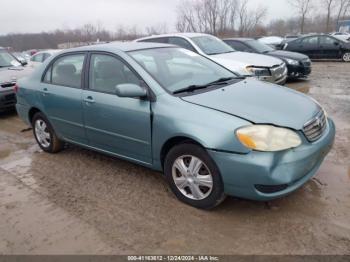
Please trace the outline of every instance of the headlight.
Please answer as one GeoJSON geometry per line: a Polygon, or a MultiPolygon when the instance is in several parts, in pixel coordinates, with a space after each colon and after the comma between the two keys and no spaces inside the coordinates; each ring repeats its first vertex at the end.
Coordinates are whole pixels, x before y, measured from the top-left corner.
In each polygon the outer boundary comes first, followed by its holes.
{"type": "Polygon", "coordinates": [[[250,73],[251,73],[256,76],[271,76],[271,74],[269,70],[270,69],[264,68],[255,67],[251,66],[247,66],[249,67],[246,67],[246,70],[250,73]]]}
{"type": "Polygon", "coordinates": [[[287,63],[287,64],[294,65],[299,65],[299,61],[292,59],[285,59],[287,63]]]}
{"type": "Polygon", "coordinates": [[[240,142],[245,146],[253,150],[260,151],[272,152],[276,151],[280,151],[300,146],[302,142],[299,136],[296,132],[286,128],[280,128],[268,125],[254,125],[237,129],[236,135],[240,142]]]}

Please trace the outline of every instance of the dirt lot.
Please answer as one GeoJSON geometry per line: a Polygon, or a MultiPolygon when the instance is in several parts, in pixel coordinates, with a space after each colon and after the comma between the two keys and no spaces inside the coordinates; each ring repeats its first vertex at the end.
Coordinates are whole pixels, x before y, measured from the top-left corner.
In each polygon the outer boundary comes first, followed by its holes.
{"type": "Polygon", "coordinates": [[[180,254],[320,254],[350,254],[350,64],[328,62],[314,63],[314,71],[309,81],[299,81],[289,84],[291,88],[307,93],[322,103],[337,125],[337,136],[335,146],[315,178],[298,191],[286,198],[267,203],[260,203],[233,198],[229,198],[218,208],[210,212],[196,210],[177,201],[160,174],[120,160],[71,146],[60,154],[50,155],[41,152],[33,139],[31,131],[21,132],[26,127],[14,113],[0,114],[0,254],[180,254]]]}

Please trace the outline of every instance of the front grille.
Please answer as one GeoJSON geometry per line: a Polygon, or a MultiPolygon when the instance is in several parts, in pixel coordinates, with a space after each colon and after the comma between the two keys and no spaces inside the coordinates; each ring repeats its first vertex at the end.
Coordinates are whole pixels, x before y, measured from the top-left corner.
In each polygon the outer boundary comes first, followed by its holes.
{"type": "Polygon", "coordinates": [[[1,87],[4,88],[14,87],[15,85],[15,83],[11,82],[7,83],[5,83],[1,84],[1,87]]]}
{"type": "Polygon", "coordinates": [[[306,137],[310,142],[314,142],[318,140],[323,134],[326,129],[327,125],[327,119],[325,114],[323,110],[321,109],[320,111],[314,118],[304,125],[303,130],[304,133],[306,137]]]}

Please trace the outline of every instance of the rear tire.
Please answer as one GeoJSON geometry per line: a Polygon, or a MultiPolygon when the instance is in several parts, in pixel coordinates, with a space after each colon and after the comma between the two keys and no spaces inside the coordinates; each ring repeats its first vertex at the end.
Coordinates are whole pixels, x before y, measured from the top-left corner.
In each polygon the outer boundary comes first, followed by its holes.
{"type": "Polygon", "coordinates": [[[164,173],[171,189],[178,199],[183,202],[194,207],[202,209],[211,209],[220,204],[225,198],[224,187],[220,173],[215,163],[208,154],[205,149],[197,145],[188,143],[183,143],[172,148],[167,154],[164,165],[164,173]]]}
{"type": "Polygon", "coordinates": [[[62,150],[64,146],[64,144],[57,136],[52,126],[48,120],[45,116],[45,115],[40,112],[39,112],[34,115],[32,121],[33,133],[36,140],[40,148],[44,151],[48,153],[56,153],[62,150]]]}
{"type": "Polygon", "coordinates": [[[350,52],[345,52],[342,57],[342,60],[345,62],[350,62],[350,52]]]}

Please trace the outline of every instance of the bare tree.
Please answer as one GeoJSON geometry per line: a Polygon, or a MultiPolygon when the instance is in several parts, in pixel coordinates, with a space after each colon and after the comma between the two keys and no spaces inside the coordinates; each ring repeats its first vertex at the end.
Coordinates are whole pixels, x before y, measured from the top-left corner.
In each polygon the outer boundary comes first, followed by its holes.
{"type": "Polygon", "coordinates": [[[337,0],[322,0],[322,3],[325,8],[327,12],[326,17],[326,27],[325,29],[327,33],[330,32],[330,24],[333,8],[335,7],[336,1],[337,0]]]}
{"type": "Polygon", "coordinates": [[[290,5],[292,5],[297,11],[300,18],[300,31],[303,35],[305,28],[305,23],[308,13],[310,10],[312,6],[312,0],[289,0],[290,5]]]}
{"type": "Polygon", "coordinates": [[[196,1],[183,0],[177,10],[178,14],[176,27],[178,31],[183,32],[189,31],[194,32],[204,32],[218,35],[233,34],[236,30],[236,26],[240,35],[249,34],[255,27],[261,23],[267,12],[266,7],[260,7],[253,11],[248,6],[248,0],[194,0],[196,1]]]}
{"type": "Polygon", "coordinates": [[[197,30],[196,21],[194,11],[194,6],[191,1],[187,0],[183,0],[177,7],[177,22],[176,27],[179,32],[185,32],[189,31],[196,32],[197,30]]]}
{"type": "Polygon", "coordinates": [[[164,34],[168,32],[168,27],[166,23],[161,23],[148,27],[146,27],[146,33],[149,35],[164,34]]]}
{"type": "Polygon", "coordinates": [[[239,2],[238,13],[238,32],[239,36],[250,35],[251,31],[255,29],[262,21],[266,16],[267,12],[267,11],[266,7],[263,7],[259,6],[256,10],[250,11],[248,8],[249,1],[247,0],[243,0],[239,2]]]}
{"type": "Polygon", "coordinates": [[[345,18],[348,13],[350,10],[350,0],[336,0],[337,8],[336,24],[338,25],[340,20],[345,18]]]}
{"type": "Polygon", "coordinates": [[[83,37],[83,41],[86,42],[92,41],[97,39],[93,39],[93,36],[95,36],[97,32],[97,30],[96,26],[90,23],[84,25],[83,26],[80,30],[83,37]]]}

